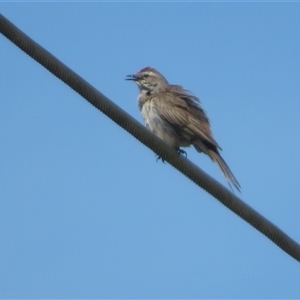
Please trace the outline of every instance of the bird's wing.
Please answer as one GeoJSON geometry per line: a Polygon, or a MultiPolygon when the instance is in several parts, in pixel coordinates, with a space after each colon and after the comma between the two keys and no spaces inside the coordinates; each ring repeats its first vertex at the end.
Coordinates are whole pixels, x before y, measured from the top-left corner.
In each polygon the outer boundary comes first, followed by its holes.
{"type": "Polygon", "coordinates": [[[157,108],[157,112],[159,116],[167,121],[171,124],[175,126],[186,127],[188,124],[188,107],[186,103],[179,98],[174,96],[169,93],[165,92],[162,92],[158,97],[154,97],[152,100],[157,108]]]}
{"type": "Polygon", "coordinates": [[[214,139],[211,132],[210,127],[209,121],[205,113],[198,103],[194,99],[190,100],[189,99],[187,94],[182,95],[182,93],[176,93],[176,91],[171,92],[167,91],[159,94],[159,96],[152,99],[155,103],[157,110],[158,115],[172,125],[177,132],[185,136],[191,138],[191,144],[193,140],[201,139],[203,142],[211,144],[219,149],[220,147],[214,139]]]}

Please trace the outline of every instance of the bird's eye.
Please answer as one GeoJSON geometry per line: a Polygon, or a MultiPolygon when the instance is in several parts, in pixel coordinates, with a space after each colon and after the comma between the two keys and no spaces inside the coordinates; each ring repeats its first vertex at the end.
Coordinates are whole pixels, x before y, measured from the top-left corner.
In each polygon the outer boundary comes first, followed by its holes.
{"type": "Polygon", "coordinates": [[[148,78],[149,76],[150,75],[146,73],[145,75],[144,73],[144,78],[148,78]]]}

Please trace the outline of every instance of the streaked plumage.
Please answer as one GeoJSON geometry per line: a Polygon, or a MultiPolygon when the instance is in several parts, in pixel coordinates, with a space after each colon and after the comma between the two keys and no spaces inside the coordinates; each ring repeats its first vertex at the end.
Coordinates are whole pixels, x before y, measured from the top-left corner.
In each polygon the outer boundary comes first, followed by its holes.
{"type": "Polygon", "coordinates": [[[138,98],[138,104],[145,122],[146,127],[170,145],[178,150],[182,147],[186,147],[193,145],[198,152],[202,152],[209,156],[220,168],[229,182],[235,186],[237,190],[240,190],[240,186],[230,169],[219,153],[220,147],[213,137],[210,127],[210,124],[205,112],[200,105],[200,102],[198,98],[190,94],[191,93],[178,85],[173,85],[169,84],[165,77],[155,69],[150,67],[146,67],[134,75],[128,75],[126,79],[135,81],[141,91],[138,98]]]}

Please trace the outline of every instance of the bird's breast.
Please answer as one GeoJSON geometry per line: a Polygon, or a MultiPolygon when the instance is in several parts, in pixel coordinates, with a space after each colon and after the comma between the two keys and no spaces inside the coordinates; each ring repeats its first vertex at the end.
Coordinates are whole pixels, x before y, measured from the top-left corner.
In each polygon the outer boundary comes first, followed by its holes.
{"type": "Polygon", "coordinates": [[[141,111],[146,127],[163,140],[170,145],[178,149],[181,146],[186,146],[188,143],[181,138],[176,132],[172,126],[164,119],[159,115],[158,108],[154,101],[150,100],[145,102],[141,107],[141,111]]]}
{"type": "Polygon", "coordinates": [[[156,126],[161,125],[162,121],[163,121],[159,116],[157,112],[157,110],[154,103],[151,100],[144,102],[141,108],[141,112],[146,125],[150,130],[154,131],[156,126]]]}

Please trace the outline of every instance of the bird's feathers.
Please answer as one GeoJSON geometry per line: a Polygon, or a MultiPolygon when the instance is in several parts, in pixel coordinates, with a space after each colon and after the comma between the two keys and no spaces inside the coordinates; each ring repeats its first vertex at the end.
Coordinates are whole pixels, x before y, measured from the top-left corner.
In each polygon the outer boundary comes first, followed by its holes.
{"type": "Polygon", "coordinates": [[[214,162],[216,162],[219,167],[229,183],[232,183],[237,190],[240,191],[241,186],[233,174],[229,167],[219,153],[216,151],[209,150],[209,154],[208,154],[214,162]]]}
{"type": "MultiPolygon", "coordinates": [[[[172,89],[161,93],[159,97],[154,97],[150,100],[155,102],[159,116],[164,119],[183,133],[189,136],[191,140],[203,139],[207,143],[211,144],[211,145],[221,149],[217,142],[213,138],[210,128],[209,120],[206,115],[203,109],[200,107],[198,98],[194,97],[189,99],[189,94],[183,89],[179,90],[180,87],[176,86],[176,89],[178,89],[178,93],[172,93],[172,89]],[[159,100],[163,97],[164,101],[159,100]]],[[[204,152],[205,149],[200,149],[204,152]]]]}
{"type": "Polygon", "coordinates": [[[201,106],[198,98],[193,95],[187,90],[178,85],[173,85],[169,84],[165,77],[153,68],[146,67],[134,75],[131,75],[127,78],[136,82],[140,90],[139,101],[139,107],[141,111],[147,127],[154,133],[166,142],[177,149],[193,145],[198,152],[202,152],[209,156],[219,167],[227,179],[229,183],[232,183],[240,192],[240,186],[230,169],[219,153],[221,148],[213,137],[210,127],[210,122],[205,112],[201,106]]]}

